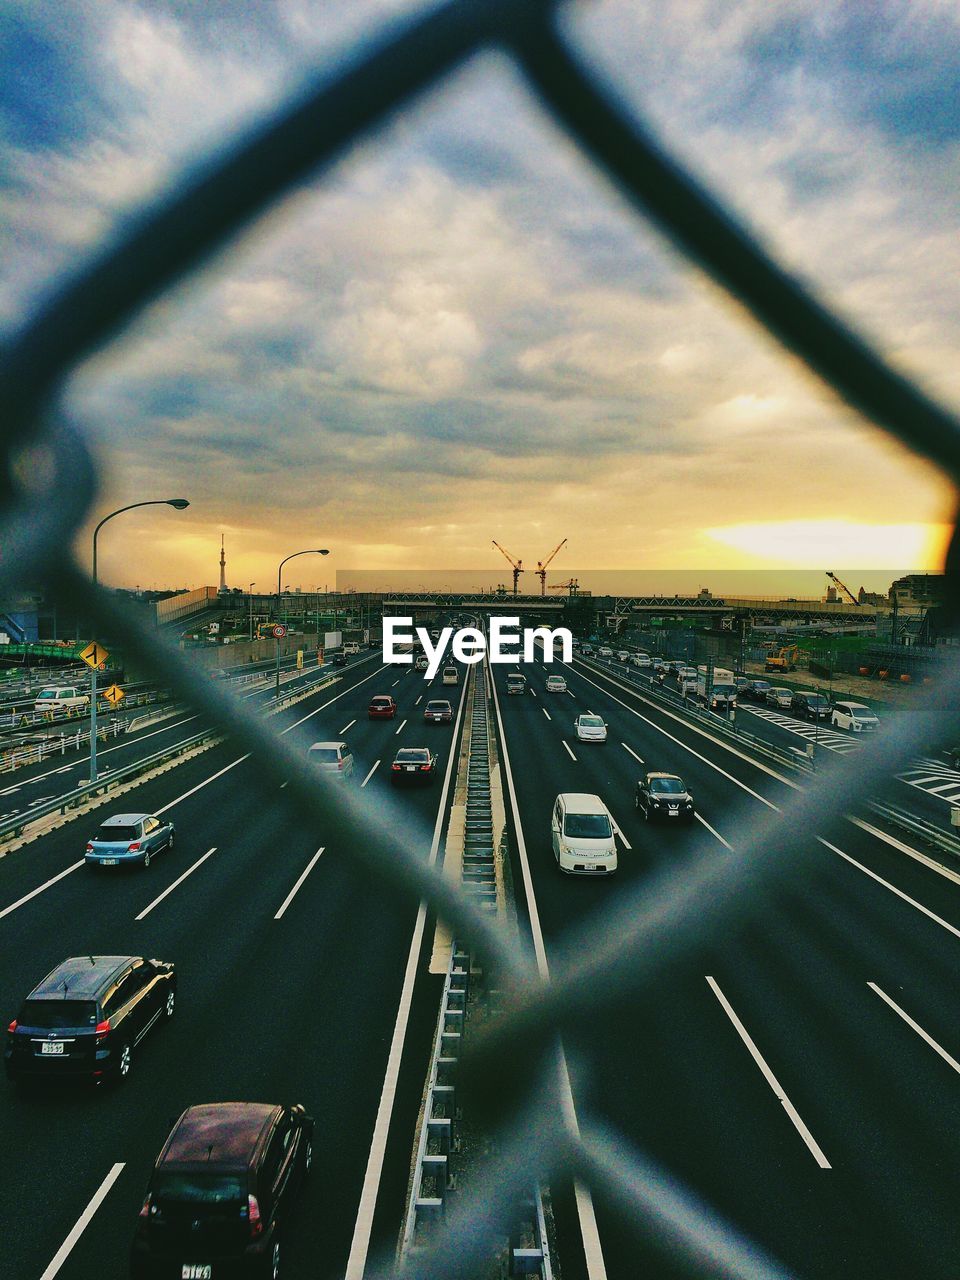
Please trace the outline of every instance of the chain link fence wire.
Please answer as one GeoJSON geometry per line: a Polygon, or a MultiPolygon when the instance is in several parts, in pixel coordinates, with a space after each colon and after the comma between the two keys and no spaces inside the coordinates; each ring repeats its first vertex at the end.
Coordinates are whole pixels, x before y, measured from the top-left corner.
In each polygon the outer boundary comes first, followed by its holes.
{"type": "MultiPolygon", "coordinates": [[[[578,1105],[579,1133],[564,1124],[556,1065],[559,1036],[652,984],[664,967],[769,904],[778,888],[801,886],[812,871],[812,842],[796,849],[790,833],[826,831],[845,814],[852,794],[880,790],[891,773],[950,732],[949,710],[960,694],[960,672],[955,667],[937,692],[920,696],[918,712],[872,743],[751,826],[735,855],[694,865],[627,894],[608,917],[605,942],[598,946],[596,924],[566,938],[549,983],[541,980],[529,956],[514,953],[508,936],[476,910],[360,797],[318,785],[296,745],[278,737],[189,664],[165,635],[143,631],[139,618],[64,556],[96,497],[97,474],[84,440],[59,402],[65,381],[78,364],[114,338],[151,302],[235,238],[298,181],[322,174],[351,147],[473,56],[492,47],[513,58],[537,99],[624,197],[842,399],[954,478],[958,472],[958,421],[898,373],[767,254],[752,235],[668,154],[573,47],[559,24],[559,0],[453,0],[412,19],[385,27],[333,69],[302,89],[228,150],[211,155],[155,203],[144,208],[70,278],[37,302],[31,317],[0,353],[0,396],[5,407],[0,474],[0,590],[42,580],[63,603],[92,619],[258,763],[256,784],[280,821],[349,831],[351,855],[383,891],[412,903],[423,900],[495,970],[506,1011],[466,1054],[467,1086],[497,1140],[471,1188],[414,1266],[418,1277],[473,1276],[500,1237],[514,1201],[534,1179],[578,1175],[603,1195],[638,1241],[661,1252],[679,1274],[782,1279],[788,1272],[613,1128],[578,1105]]],[[[957,532],[946,559],[950,601],[957,607],[957,532]]],[[[395,1275],[393,1256],[381,1259],[367,1274],[395,1275]]]]}

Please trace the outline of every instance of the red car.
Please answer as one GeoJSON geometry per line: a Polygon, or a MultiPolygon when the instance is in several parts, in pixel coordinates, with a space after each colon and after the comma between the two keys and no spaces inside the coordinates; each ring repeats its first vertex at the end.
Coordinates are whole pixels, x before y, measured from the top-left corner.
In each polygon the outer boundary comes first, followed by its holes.
{"type": "Polygon", "coordinates": [[[377,695],[372,698],[368,708],[368,719],[390,719],[395,717],[397,713],[397,705],[395,699],[389,695],[377,695]]]}

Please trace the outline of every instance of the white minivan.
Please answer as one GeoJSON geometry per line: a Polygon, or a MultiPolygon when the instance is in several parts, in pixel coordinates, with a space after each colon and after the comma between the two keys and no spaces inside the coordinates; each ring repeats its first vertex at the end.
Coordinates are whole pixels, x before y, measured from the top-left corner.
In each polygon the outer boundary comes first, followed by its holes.
{"type": "Polygon", "coordinates": [[[90,695],[77,687],[49,687],[41,690],[36,697],[35,708],[37,712],[80,709],[88,707],[90,702],[90,695]]]}
{"type": "Polygon", "coordinates": [[[354,656],[359,655],[360,651],[360,646],[358,642],[354,641],[348,641],[343,644],[343,648],[342,650],[344,654],[354,656]]]}
{"type": "Polygon", "coordinates": [[[594,794],[580,793],[562,793],[556,797],[552,817],[552,846],[555,859],[560,870],[572,874],[609,874],[617,871],[617,850],[612,819],[602,800],[594,794]]]}
{"type": "Polygon", "coordinates": [[[453,666],[448,666],[443,668],[441,681],[443,685],[458,685],[458,669],[453,666]]]}
{"type": "Polygon", "coordinates": [[[838,702],[833,705],[831,713],[831,723],[834,727],[848,729],[854,732],[872,731],[878,728],[879,724],[878,718],[868,706],[854,702],[838,702]]]}

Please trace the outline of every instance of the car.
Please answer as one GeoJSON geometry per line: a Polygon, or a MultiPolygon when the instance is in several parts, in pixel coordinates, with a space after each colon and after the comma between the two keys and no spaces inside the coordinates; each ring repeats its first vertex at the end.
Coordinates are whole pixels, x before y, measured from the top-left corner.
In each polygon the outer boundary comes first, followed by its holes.
{"type": "Polygon", "coordinates": [[[598,657],[609,658],[613,657],[613,650],[608,647],[604,646],[599,648],[598,653],[598,657]]]}
{"type": "Polygon", "coordinates": [[[403,748],[398,751],[391,767],[391,783],[396,785],[402,783],[431,783],[436,775],[437,755],[426,746],[420,747],[403,748]]]}
{"type": "Polygon", "coordinates": [[[761,679],[754,679],[749,681],[743,692],[742,696],[750,700],[762,703],[766,702],[766,696],[772,686],[768,681],[761,679]]]}
{"type": "Polygon", "coordinates": [[[76,687],[45,687],[36,696],[34,707],[35,712],[50,712],[80,710],[90,707],[90,694],[76,687]]]}
{"type": "Polygon", "coordinates": [[[459,674],[458,669],[454,666],[447,666],[442,669],[441,683],[444,685],[457,685],[459,681],[459,674]]]}
{"type": "Polygon", "coordinates": [[[397,703],[391,695],[376,695],[371,698],[368,708],[368,719],[390,719],[395,718],[397,711],[397,703]]]}
{"type": "Polygon", "coordinates": [[[619,650],[616,654],[617,659],[621,662],[626,662],[630,656],[629,652],[626,650],[619,650]]]}
{"type": "Polygon", "coordinates": [[[425,723],[451,723],[453,715],[453,709],[450,701],[437,699],[428,701],[425,705],[423,718],[425,723]]]}
{"type": "Polygon", "coordinates": [[[640,653],[632,656],[630,660],[635,667],[647,669],[653,667],[653,663],[649,655],[640,653]]]}
{"type": "Polygon", "coordinates": [[[526,677],[520,673],[512,672],[506,676],[506,692],[511,695],[516,694],[520,695],[525,694],[527,687],[526,677]]]}
{"type": "Polygon", "coordinates": [[[341,651],[333,653],[331,660],[332,665],[336,667],[343,667],[347,665],[347,657],[345,653],[341,651]]]}
{"type": "Polygon", "coordinates": [[[816,720],[825,720],[831,716],[831,705],[825,696],[814,691],[795,691],[791,700],[791,708],[796,715],[816,720]]]}
{"type": "Polygon", "coordinates": [[[358,642],[354,641],[348,641],[343,644],[343,654],[351,656],[359,655],[360,651],[360,646],[358,642]]]}
{"type": "Polygon", "coordinates": [[[551,675],[546,678],[545,688],[547,692],[554,693],[563,693],[567,691],[567,683],[564,677],[559,675],[551,675]]]}
{"type": "Polygon", "coordinates": [[[591,713],[581,713],[574,722],[574,730],[578,741],[587,741],[605,742],[607,738],[607,727],[601,716],[591,713]]]}
{"type": "Polygon", "coordinates": [[[649,821],[660,817],[678,822],[693,823],[695,816],[695,807],[693,797],[679,776],[665,772],[651,771],[637,782],[635,797],[635,807],[642,812],[645,820],[649,821]]]}
{"type": "Polygon", "coordinates": [[[697,668],[686,665],[681,665],[677,671],[677,675],[678,683],[692,682],[696,684],[698,676],[697,668]]]}
{"type": "Polygon", "coordinates": [[[865,704],[844,701],[833,704],[831,712],[831,723],[834,727],[848,729],[854,732],[868,732],[876,730],[879,726],[879,720],[875,713],[865,704]]]}
{"type": "Polygon", "coordinates": [[[430,635],[431,639],[438,640],[440,636],[440,631],[436,628],[430,630],[430,635]]]}
{"type": "Polygon", "coordinates": [[[768,705],[790,709],[792,704],[793,691],[785,687],[772,687],[767,691],[765,700],[768,705]]]}
{"type": "Polygon", "coordinates": [[[26,996],[15,1019],[8,1025],[3,1064],[8,1078],[14,1081],[76,1079],[123,1081],[131,1072],[136,1048],[154,1026],[173,1017],[177,992],[176,972],[173,963],[136,956],[111,955],[71,957],[59,964],[26,996]]]}
{"type": "Polygon", "coordinates": [[[129,813],[116,815],[105,820],[91,839],[86,843],[84,861],[87,866],[114,866],[137,863],[148,869],[155,854],[175,847],[175,828],[173,823],[146,813],[129,813]]]}
{"type": "Polygon", "coordinates": [[[738,697],[746,692],[752,682],[748,677],[740,675],[734,675],[734,683],[738,697]]]}
{"type": "Polygon", "coordinates": [[[414,663],[415,670],[420,671],[426,671],[429,667],[429,660],[425,654],[420,654],[416,656],[414,663]]]}
{"type": "Polygon", "coordinates": [[[569,874],[609,874],[617,870],[617,849],[612,818],[599,796],[585,793],[562,793],[555,798],[551,821],[552,850],[559,870],[569,874]]]}
{"type": "Polygon", "coordinates": [[[155,1163],[139,1215],[129,1260],[133,1280],[157,1280],[161,1277],[212,1277],[231,1275],[275,1277],[281,1274],[282,1234],[296,1196],[311,1168],[314,1121],[301,1104],[290,1106],[258,1102],[209,1102],[188,1107],[175,1123],[155,1163]]]}
{"type": "Polygon", "coordinates": [[[653,658],[652,662],[653,670],[659,673],[666,672],[667,668],[667,664],[666,660],[658,656],[653,658]]]}
{"type": "Polygon", "coordinates": [[[588,657],[593,655],[594,651],[593,646],[585,642],[581,647],[581,655],[588,657]]]}
{"type": "Polygon", "coordinates": [[[324,776],[338,782],[347,780],[352,776],[354,769],[354,758],[351,750],[347,743],[342,741],[330,741],[313,743],[308,752],[308,757],[312,765],[324,776]]]}

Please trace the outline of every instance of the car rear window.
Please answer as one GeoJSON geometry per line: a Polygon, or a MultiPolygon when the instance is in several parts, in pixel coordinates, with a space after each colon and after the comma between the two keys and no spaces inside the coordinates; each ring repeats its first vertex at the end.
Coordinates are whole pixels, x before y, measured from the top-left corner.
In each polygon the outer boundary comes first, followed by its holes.
{"type": "Polygon", "coordinates": [[[429,757],[429,753],[423,749],[403,749],[397,752],[396,761],[400,763],[424,763],[428,761],[429,757]]]}
{"type": "Polygon", "coordinates": [[[153,1187],[154,1195],[159,1202],[216,1205],[231,1203],[245,1203],[247,1194],[244,1181],[240,1176],[212,1173],[192,1174],[167,1173],[155,1175],[153,1187]]]}
{"type": "Polygon", "coordinates": [[[48,1029],[83,1028],[93,1026],[96,1022],[97,1007],[95,1002],[89,1001],[64,1000],[35,1001],[25,1001],[18,1019],[19,1023],[26,1026],[48,1029]]]}
{"type": "Polygon", "coordinates": [[[449,710],[450,706],[449,702],[436,700],[432,700],[427,703],[426,709],[432,711],[441,711],[449,710]]]}
{"type": "Polygon", "coordinates": [[[128,825],[104,825],[99,828],[95,837],[96,841],[111,842],[130,842],[136,840],[140,834],[138,826],[128,825]]]}
{"type": "Polygon", "coordinates": [[[391,702],[391,698],[386,696],[380,696],[372,698],[372,705],[379,706],[389,706],[391,702]]]}
{"type": "Polygon", "coordinates": [[[336,748],[322,747],[324,748],[311,748],[310,755],[312,759],[321,763],[338,763],[338,753],[336,748]]]}
{"type": "Polygon", "coordinates": [[[567,813],[564,820],[564,834],[576,838],[607,838],[613,833],[609,817],[605,814],[583,814],[567,813]]]}

